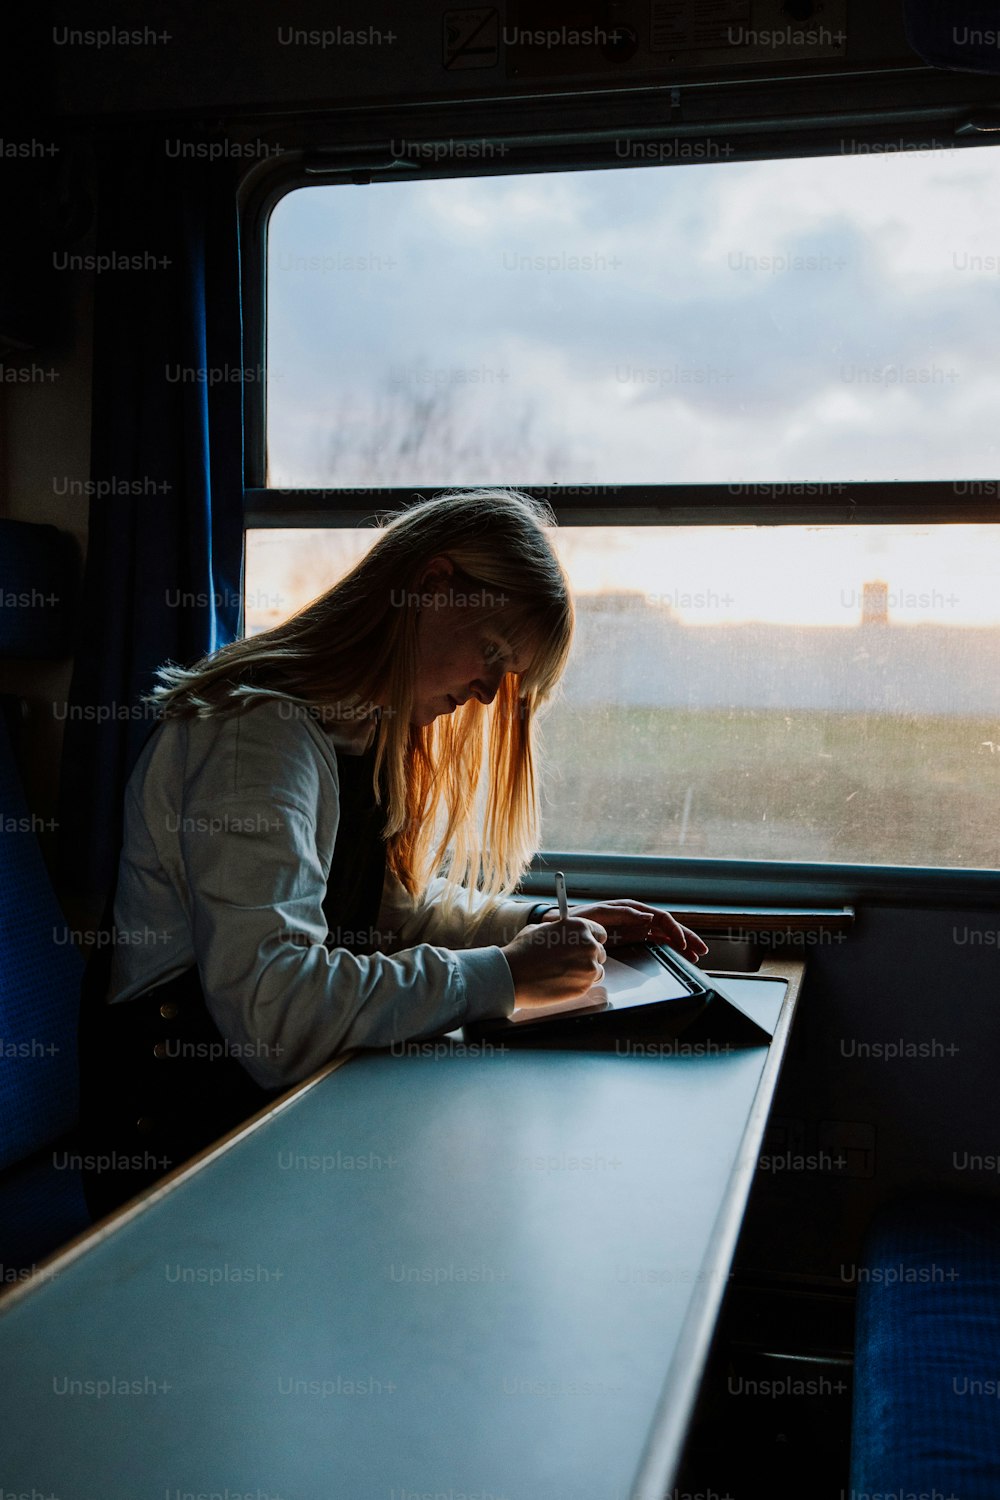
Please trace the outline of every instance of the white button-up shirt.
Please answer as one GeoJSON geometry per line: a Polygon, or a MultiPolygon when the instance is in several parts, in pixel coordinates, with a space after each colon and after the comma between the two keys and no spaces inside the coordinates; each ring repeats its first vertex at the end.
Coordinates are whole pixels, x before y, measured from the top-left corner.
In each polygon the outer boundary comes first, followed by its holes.
{"type": "MultiPolygon", "coordinates": [[[[379,951],[362,956],[337,945],[322,909],[339,820],[337,748],[359,755],[372,740],[372,720],[339,720],[331,729],[286,699],[266,699],[245,712],[164,721],[143,749],[126,790],[124,841],[114,910],[115,938],[108,1001],[121,1003],[197,964],[209,1014],[255,1082],[266,1088],[291,1086],[347,1047],[381,1046],[438,1034],[479,1018],[509,1015],[514,1007],[513,979],[501,947],[526,925],[531,905],[509,899],[481,926],[469,948],[471,915],[461,908],[448,918],[438,907],[446,881],[435,878],[422,900],[414,900],[387,869],[376,930],[366,940],[379,951]]],[[[477,892],[472,912],[483,905],[477,892]]]]}

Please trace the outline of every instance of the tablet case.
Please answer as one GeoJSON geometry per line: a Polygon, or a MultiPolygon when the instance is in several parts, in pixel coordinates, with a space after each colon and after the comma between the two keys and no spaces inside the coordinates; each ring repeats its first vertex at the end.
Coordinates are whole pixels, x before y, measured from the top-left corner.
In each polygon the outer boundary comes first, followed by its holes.
{"type": "Polygon", "coordinates": [[[602,1050],[655,1049],[657,1045],[684,1055],[771,1044],[771,1034],[740,1007],[739,1003],[725,992],[724,982],[704,973],[675,951],[659,944],[620,945],[609,951],[626,962],[629,952],[640,948],[653,955],[663,967],[690,986],[690,995],[626,1008],[567,1013],[539,1020],[513,1023],[506,1018],[491,1018],[464,1026],[463,1035],[467,1041],[540,1048],[602,1050]]]}

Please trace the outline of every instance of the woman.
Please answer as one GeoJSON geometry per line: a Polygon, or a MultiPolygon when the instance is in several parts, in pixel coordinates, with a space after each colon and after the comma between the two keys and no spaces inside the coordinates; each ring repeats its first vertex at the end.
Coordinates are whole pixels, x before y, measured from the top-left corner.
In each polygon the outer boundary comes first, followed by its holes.
{"type": "Polygon", "coordinates": [[[81,1080],[86,1192],[94,1213],[105,1213],[347,1048],[388,1046],[545,1001],[578,997],[602,976],[607,940],[659,939],[696,958],[707,950],[702,940],[665,914],[632,900],[580,906],[569,916],[509,899],[537,844],[539,812],[534,743],[536,712],[553,691],[568,658],[574,619],[568,584],[545,533],[555,521],[549,508],[518,492],[490,489],[446,494],[414,505],[384,525],[370,552],[331,589],[275,629],[228,645],[190,668],[164,667],[153,696],[163,718],[142,751],[128,784],[113,933],[88,971],[81,1021],[81,1080]]]}

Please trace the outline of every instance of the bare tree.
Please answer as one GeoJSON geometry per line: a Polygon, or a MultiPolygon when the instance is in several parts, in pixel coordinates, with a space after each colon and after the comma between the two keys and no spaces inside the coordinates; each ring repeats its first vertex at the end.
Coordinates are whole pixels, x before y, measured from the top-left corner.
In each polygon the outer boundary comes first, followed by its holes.
{"type": "Polygon", "coordinates": [[[536,434],[536,410],[527,399],[516,405],[505,390],[487,392],[488,401],[482,400],[483,387],[477,387],[473,398],[470,387],[449,382],[427,388],[414,381],[396,382],[386,379],[370,393],[349,394],[332,413],[324,466],[324,481],[330,484],[415,484],[558,483],[560,469],[565,474],[568,455],[557,439],[536,434]]]}

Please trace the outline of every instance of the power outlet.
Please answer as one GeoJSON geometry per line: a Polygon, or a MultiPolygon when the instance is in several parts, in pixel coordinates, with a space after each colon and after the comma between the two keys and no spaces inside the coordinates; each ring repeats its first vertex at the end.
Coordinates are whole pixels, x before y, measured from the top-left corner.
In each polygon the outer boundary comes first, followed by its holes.
{"type": "Polygon", "coordinates": [[[803,1155],[805,1150],[805,1122],[800,1118],[774,1116],[768,1120],[762,1145],[762,1155],[794,1157],[803,1155]]]}
{"type": "Polygon", "coordinates": [[[859,1122],[819,1121],[817,1133],[817,1141],[819,1152],[830,1159],[825,1165],[833,1175],[860,1178],[872,1178],[875,1172],[876,1131],[873,1125],[859,1122]]]}

